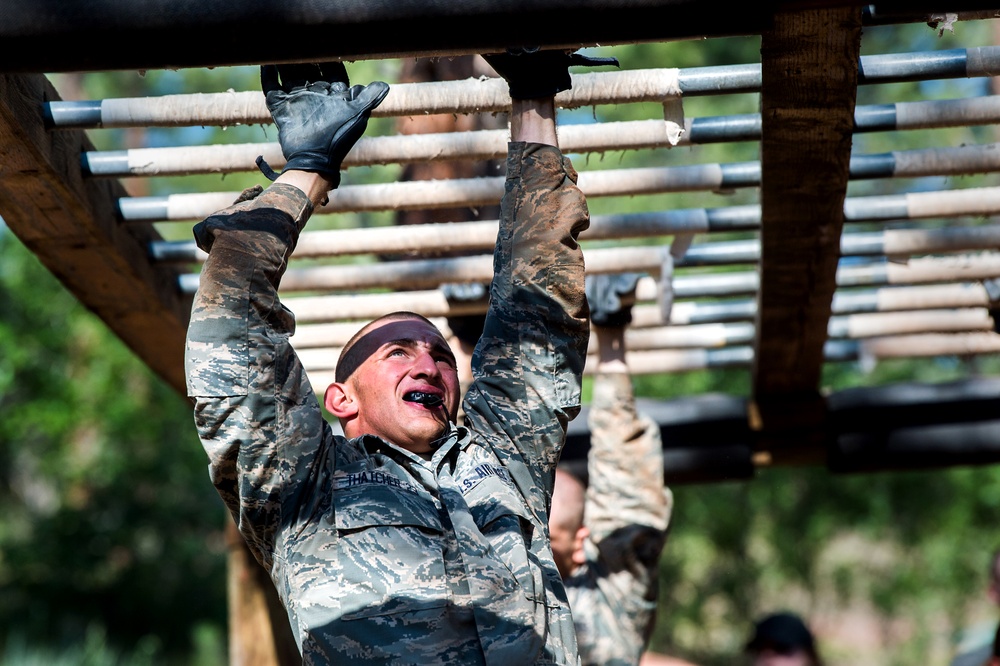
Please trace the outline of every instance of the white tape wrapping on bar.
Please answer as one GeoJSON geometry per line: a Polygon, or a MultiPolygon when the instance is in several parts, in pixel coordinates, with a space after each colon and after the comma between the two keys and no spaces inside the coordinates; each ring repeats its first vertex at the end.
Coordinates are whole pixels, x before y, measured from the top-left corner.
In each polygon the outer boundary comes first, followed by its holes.
{"type": "Polygon", "coordinates": [[[213,125],[230,126],[245,124],[272,123],[261,91],[236,92],[231,90],[224,93],[202,93],[164,96],[153,98],[127,98],[103,100],[101,104],[101,122],[104,127],[165,126],[213,125]]]}
{"type": "MultiPolygon", "coordinates": [[[[260,91],[224,92],[170,95],[148,98],[124,98],[103,100],[101,104],[101,122],[103,127],[170,126],[268,124],[272,121],[260,91]]],[[[511,102],[503,79],[484,77],[442,82],[393,84],[387,97],[373,112],[373,117],[393,117],[439,113],[501,112],[509,109],[511,102]]],[[[565,108],[576,108],[590,105],[632,102],[663,102],[681,95],[678,68],[585,73],[572,76],[573,88],[556,95],[556,105],[565,108]]]]}

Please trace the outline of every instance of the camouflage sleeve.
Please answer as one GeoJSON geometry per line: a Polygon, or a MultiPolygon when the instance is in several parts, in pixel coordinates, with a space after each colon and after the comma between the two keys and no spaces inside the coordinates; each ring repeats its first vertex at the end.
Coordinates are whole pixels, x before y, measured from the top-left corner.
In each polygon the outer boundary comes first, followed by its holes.
{"type": "Polygon", "coordinates": [[[591,433],[591,446],[588,458],[588,484],[585,508],[585,523],[602,557],[614,558],[613,570],[631,570],[637,585],[645,587],[649,580],[649,569],[655,569],[664,542],[672,508],[672,494],[664,484],[663,452],[657,424],[647,417],[636,412],[631,377],[622,371],[596,374],[588,423],[591,433]]]}
{"type": "Polygon", "coordinates": [[[637,663],[652,630],[658,590],[658,561],[665,539],[673,497],[664,485],[662,448],[657,424],[636,412],[630,375],[623,372],[599,372],[595,378],[589,419],[591,446],[588,456],[588,484],[583,521],[592,534],[584,544],[586,566],[568,579],[566,587],[577,629],[578,642],[583,664],[615,666],[637,663]]]}
{"type": "Polygon", "coordinates": [[[276,533],[281,523],[282,502],[301,485],[290,481],[306,472],[317,449],[324,420],[301,366],[288,341],[294,329],[294,316],[278,300],[277,288],[298,235],[313,208],[306,195],[296,188],[276,183],[252,201],[244,201],[214,215],[195,226],[194,233],[199,246],[209,252],[192,309],[185,355],[187,390],[195,405],[195,424],[208,457],[212,480],[251,548],[265,566],[269,566],[276,533]]]}
{"type": "Polygon", "coordinates": [[[523,494],[540,514],[547,512],[555,463],[561,454],[569,421],[579,412],[582,375],[589,332],[589,313],[584,291],[584,261],[577,237],[589,224],[589,214],[583,194],[576,185],[577,172],[556,147],[513,141],[509,146],[505,191],[501,204],[501,221],[494,256],[494,277],[491,287],[490,306],[482,335],[473,356],[474,379],[464,404],[468,422],[476,429],[488,429],[513,445],[512,455],[524,460],[526,479],[512,469],[523,494]]]}

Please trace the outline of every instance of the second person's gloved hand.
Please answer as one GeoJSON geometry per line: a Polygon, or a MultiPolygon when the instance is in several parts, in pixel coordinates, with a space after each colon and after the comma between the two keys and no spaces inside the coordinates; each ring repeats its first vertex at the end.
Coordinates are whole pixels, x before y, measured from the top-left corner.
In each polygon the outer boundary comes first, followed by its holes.
{"type": "Polygon", "coordinates": [[[513,99],[533,99],[550,97],[562,91],[571,89],[572,84],[568,67],[573,66],[599,66],[610,65],[619,66],[618,59],[610,57],[590,57],[579,53],[562,50],[541,50],[536,47],[530,48],[509,48],[505,53],[483,55],[484,58],[508,84],[510,94],[513,99]]]}
{"type": "Polygon", "coordinates": [[[635,290],[642,274],[636,273],[621,273],[619,274],[599,274],[586,276],[585,291],[590,311],[591,321],[595,326],[612,327],[621,327],[631,324],[635,290]]]}
{"type": "MultiPolygon", "coordinates": [[[[267,106],[278,129],[279,141],[286,163],[283,171],[298,170],[318,173],[331,182],[334,189],[340,184],[340,170],[343,159],[364,132],[372,110],[386,97],[389,85],[378,80],[365,86],[357,85],[350,87],[346,67],[339,62],[309,64],[265,65],[260,68],[261,83],[267,106]]],[[[256,162],[267,177],[274,181],[276,175],[260,156],[256,162]]]]}

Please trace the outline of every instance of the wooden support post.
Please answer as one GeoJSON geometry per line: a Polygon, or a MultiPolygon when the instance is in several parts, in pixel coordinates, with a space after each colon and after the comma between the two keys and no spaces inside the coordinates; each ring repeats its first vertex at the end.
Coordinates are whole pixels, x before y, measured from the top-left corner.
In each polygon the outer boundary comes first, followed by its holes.
{"type": "MultiPolygon", "coordinates": [[[[835,290],[850,159],[860,51],[862,10],[858,7],[778,12],[772,29],[762,34],[761,254],[756,351],[754,359],[752,427],[778,433],[813,427],[823,421],[825,409],[818,387],[832,299],[835,290]]],[[[775,442],[776,448],[803,445],[793,433],[785,441],[775,442]]]]}
{"type": "Polygon", "coordinates": [[[228,572],[227,591],[229,615],[229,666],[300,666],[301,659],[283,607],[266,572],[254,558],[232,520],[226,516],[226,537],[228,548],[228,572]]]}

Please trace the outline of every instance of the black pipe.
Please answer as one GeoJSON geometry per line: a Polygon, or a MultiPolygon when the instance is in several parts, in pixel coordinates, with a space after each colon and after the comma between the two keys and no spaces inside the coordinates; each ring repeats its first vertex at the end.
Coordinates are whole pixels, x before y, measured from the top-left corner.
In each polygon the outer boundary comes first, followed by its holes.
{"type": "Polygon", "coordinates": [[[573,0],[291,0],[278,3],[268,0],[178,2],[174,0],[31,0],[1,0],[0,43],[3,47],[0,72],[28,72],[89,71],[231,66],[257,63],[447,55],[501,51],[508,46],[577,47],[757,33],[771,25],[773,11],[754,3],[737,3],[719,11],[695,0],[604,0],[584,3],[573,0]]]}
{"type": "MultiPolygon", "coordinates": [[[[1000,378],[986,377],[934,384],[906,383],[875,387],[857,387],[836,392],[827,398],[828,414],[822,430],[827,440],[827,466],[834,473],[852,473],[928,469],[1000,463],[1000,378]]],[[[748,428],[746,400],[736,396],[708,394],[669,400],[638,398],[638,408],[660,425],[668,484],[709,483],[753,478],[754,472],[752,456],[759,434],[748,428]]],[[[584,467],[590,439],[586,424],[588,406],[570,425],[563,461],[578,468],[584,467]]]]}
{"type": "MultiPolygon", "coordinates": [[[[449,0],[286,0],[278,4],[270,0],[205,0],[181,2],[177,0],[0,0],[0,44],[4,44],[0,72],[15,73],[166,69],[247,65],[258,63],[453,55],[499,51],[509,46],[578,47],[678,40],[695,38],[758,35],[771,27],[776,12],[813,6],[807,0],[717,4],[690,0],[449,0]]],[[[900,22],[923,21],[930,8],[914,2],[891,1],[877,4],[882,13],[869,10],[863,16],[901,15],[900,22]]],[[[950,4],[947,11],[958,12],[990,9],[987,2],[976,0],[950,4]]],[[[844,0],[826,2],[826,6],[867,6],[861,3],[844,0]]]]}
{"type": "Polygon", "coordinates": [[[994,464],[1000,462],[1000,384],[1000,378],[976,378],[937,384],[906,383],[887,386],[848,389],[833,394],[828,401],[828,425],[832,439],[827,466],[833,471],[842,472],[930,469],[964,465],[994,464]]]}

